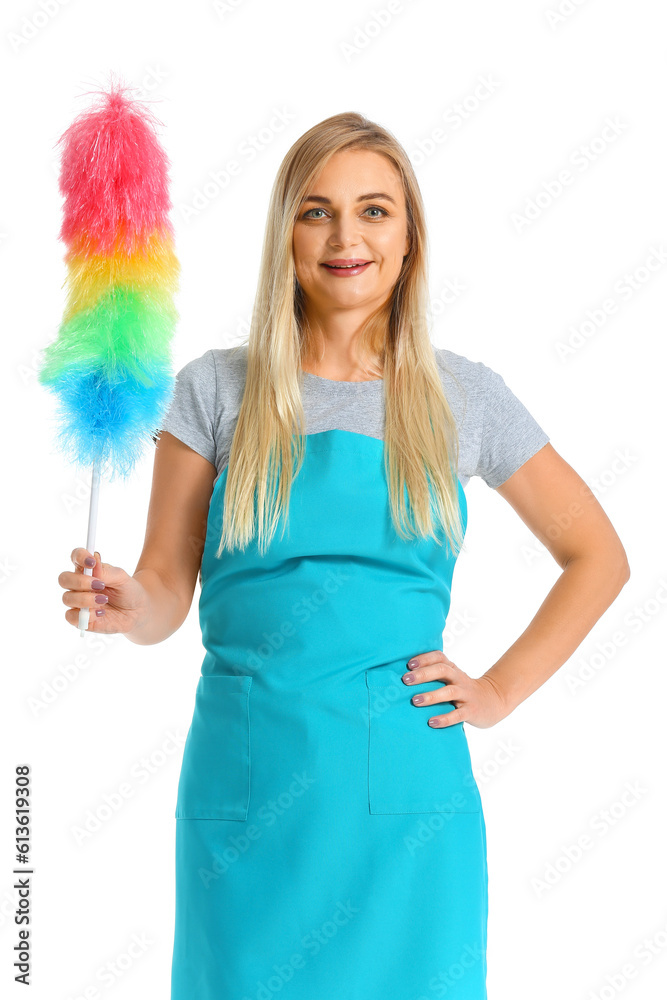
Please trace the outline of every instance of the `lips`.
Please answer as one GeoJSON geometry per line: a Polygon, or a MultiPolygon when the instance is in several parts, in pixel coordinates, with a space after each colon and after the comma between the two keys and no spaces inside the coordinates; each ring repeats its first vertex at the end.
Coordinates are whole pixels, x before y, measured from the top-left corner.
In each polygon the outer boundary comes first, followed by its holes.
{"type": "Polygon", "coordinates": [[[323,263],[324,266],[344,269],[372,262],[362,259],[334,259],[323,263]]]}
{"type": "Polygon", "coordinates": [[[373,261],[361,261],[363,260],[351,261],[335,261],[323,262],[322,265],[329,271],[331,275],[339,278],[357,276],[364,272],[370,265],[373,261]]]}

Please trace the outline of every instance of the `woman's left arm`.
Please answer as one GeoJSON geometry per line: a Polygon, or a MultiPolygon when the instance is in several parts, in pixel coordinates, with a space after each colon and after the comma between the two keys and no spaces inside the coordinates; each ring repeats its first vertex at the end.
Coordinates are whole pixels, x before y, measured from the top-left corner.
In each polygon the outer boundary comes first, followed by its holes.
{"type": "Polygon", "coordinates": [[[552,676],[573,653],[601,616],[613,602],[631,575],[624,548],[608,517],[588,486],[548,442],[495,491],[507,501],[562,568],[562,572],[525,630],[501,657],[479,678],[470,678],[439,650],[415,655],[419,665],[404,676],[404,681],[415,683],[443,679],[447,681],[446,687],[422,694],[424,707],[439,702],[453,702],[457,709],[440,716],[428,716],[431,724],[446,725],[464,721],[481,728],[487,728],[503,718],[552,676]]]}

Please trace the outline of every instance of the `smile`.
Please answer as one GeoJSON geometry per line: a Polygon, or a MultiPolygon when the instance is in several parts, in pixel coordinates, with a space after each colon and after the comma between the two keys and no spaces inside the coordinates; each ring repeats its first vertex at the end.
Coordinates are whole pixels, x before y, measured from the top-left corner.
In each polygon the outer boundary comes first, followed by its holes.
{"type": "Polygon", "coordinates": [[[324,267],[340,276],[352,276],[362,273],[373,261],[369,261],[363,264],[341,265],[322,264],[324,267]]]}

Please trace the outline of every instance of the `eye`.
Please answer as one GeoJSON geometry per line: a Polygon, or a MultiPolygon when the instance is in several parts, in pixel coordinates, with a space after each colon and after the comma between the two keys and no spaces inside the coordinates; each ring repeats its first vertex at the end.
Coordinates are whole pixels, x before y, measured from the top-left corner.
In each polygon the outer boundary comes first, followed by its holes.
{"type": "MultiPolygon", "coordinates": [[[[312,218],[316,218],[310,213],[317,212],[321,212],[325,211],[321,208],[313,208],[313,209],[306,211],[301,218],[305,219],[309,217],[312,218]]],[[[378,211],[385,216],[389,213],[383,208],[379,206],[369,206],[365,211],[367,212],[372,210],[374,211],[378,211]]],[[[378,218],[376,215],[374,218],[378,218]]]]}

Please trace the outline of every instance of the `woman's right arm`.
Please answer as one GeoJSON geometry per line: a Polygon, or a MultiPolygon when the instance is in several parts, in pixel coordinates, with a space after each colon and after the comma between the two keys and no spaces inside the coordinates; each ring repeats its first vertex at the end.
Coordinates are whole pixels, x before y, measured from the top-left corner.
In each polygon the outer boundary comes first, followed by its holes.
{"type": "Polygon", "coordinates": [[[95,564],[92,577],[83,574],[83,560],[89,553],[83,548],[74,549],[72,556],[76,571],[61,573],[57,581],[67,590],[62,601],[68,606],[66,621],[78,627],[79,607],[91,608],[89,630],[104,633],[123,633],[130,641],[143,645],[155,644],[167,638],[180,627],[189,612],[200,567],[206,532],[209,505],[216,473],[215,466],[168,432],[162,431],[156,446],[152,485],[144,544],[134,575],[130,576],[121,568],[102,562],[95,564]],[[95,597],[99,593],[108,596],[103,615],[97,618],[95,597]],[[105,583],[103,591],[91,588],[95,578],[105,583]]]}

